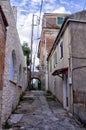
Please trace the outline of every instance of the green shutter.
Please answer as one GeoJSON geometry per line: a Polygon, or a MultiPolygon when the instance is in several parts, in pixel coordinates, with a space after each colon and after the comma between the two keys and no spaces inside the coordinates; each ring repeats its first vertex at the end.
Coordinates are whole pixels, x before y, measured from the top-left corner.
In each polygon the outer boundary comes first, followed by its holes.
{"type": "Polygon", "coordinates": [[[62,17],[57,17],[57,22],[58,24],[62,24],[64,20],[64,18],[62,17]]]}

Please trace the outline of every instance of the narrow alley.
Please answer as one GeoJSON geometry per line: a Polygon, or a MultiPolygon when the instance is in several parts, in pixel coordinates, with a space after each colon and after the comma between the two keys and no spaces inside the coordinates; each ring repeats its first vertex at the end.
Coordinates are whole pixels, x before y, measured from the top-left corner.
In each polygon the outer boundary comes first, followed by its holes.
{"type": "Polygon", "coordinates": [[[63,108],[61,104],[57,101],[56,101],[55,97],[53,97],[51,93],[46,93],[43,91],[32,91],[30,92],[26,92],[25,96],[22,98],[19,104],[16,109],[11,116],[11,117],[8,121],[9,127],[8,129],[4,128],[3,130],[86,130],[86,128],[84,128],[80,122],[75,119],[72,115],[65,110],[63,108]]]}

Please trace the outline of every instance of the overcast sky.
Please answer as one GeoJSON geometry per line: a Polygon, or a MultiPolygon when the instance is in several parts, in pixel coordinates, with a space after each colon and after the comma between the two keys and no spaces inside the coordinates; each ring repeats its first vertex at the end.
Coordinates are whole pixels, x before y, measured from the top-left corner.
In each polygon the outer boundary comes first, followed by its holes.
{"type": "MultiPolygon", "coordinates": [[[[33,12],[34,14],[39,16],[41,1],[42,0],[11,0],[11,4],[14,6],[17,6],[17,26],[21,42],[22,44],[24,41],[28,42],[28,43],[30,47],[31,37],[31,32],[32,16],[33,12]]],[[[86,0],[43,0],[42,11],[42,16],[44,12],[45,13],[51,13],[49,12],[58,13],[72,13],[80,11],[84,9],[86,9],[85,4],[86,0]]],[[[36,31],[38,27],[36,27],[38,26],[34,27],[35,32],[34,35],[34,53],[36,53],[37,42],[39,42],[36,39],[41,36],[39,32],[39,36],[38,35],[36,31]]],[[[37,21],[37,16],[35,16],[35,25],[37,21]]],[[[41,26],[40,26],[39,31],[40,33],[41,29],[41,26]]]]}

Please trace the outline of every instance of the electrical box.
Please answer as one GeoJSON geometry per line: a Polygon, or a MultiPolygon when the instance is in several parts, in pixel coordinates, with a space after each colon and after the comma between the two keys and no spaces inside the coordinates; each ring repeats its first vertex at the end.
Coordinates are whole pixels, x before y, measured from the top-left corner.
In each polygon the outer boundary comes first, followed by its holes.
{"type": "Polygon", "coordinates": [[[72,83],[72,79],[73,78],[69,77],[69,82],[70,86],[72,83]]]}

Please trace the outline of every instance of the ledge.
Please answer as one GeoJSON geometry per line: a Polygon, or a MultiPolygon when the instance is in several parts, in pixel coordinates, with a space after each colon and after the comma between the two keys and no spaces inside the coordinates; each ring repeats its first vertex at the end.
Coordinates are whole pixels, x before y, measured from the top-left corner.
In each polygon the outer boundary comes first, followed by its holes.
{"type": "Polygon", "coordinates": [[[56,67],[52,73],[53,76],[57,75],[62,74],[69,69],[67,68],[69,67],[64,67],[66,68],[57,69],[56,67]]]}
{"type": "Polygon", "coordinates": [[[23,67],[24,72],[26,69],[27,71],[27,67],[23,67]]]}
{"type": "Polygon", "coordinates": [[[20,84],[17,85],[19,86],[17,87],[22,88],[22,85],[20,84]]]}
{"type": "Polygon", "coordinates": [[[18,84],[13,80],[8,80],[15,85],[18,84]]]}

